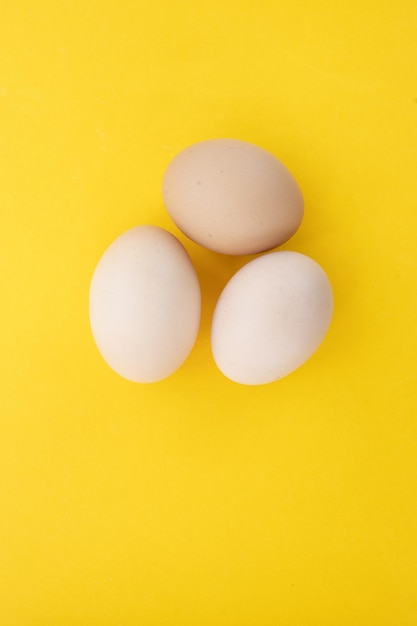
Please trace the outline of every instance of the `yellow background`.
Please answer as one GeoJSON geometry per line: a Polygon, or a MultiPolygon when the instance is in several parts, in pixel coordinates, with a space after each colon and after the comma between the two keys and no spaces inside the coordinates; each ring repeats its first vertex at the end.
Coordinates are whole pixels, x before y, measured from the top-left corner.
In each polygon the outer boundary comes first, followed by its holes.
{"type": "Polygon", "coordinates": [[[417,626],[417,403],[416,399],[417,147],[417,12],[415,0],[274,0],[190,1],[8,0],[2,4],[0,32],[0,626],[352,626],[417,626]],[[209,345],[210,316],[221,287],[246,259],[232,259],[202,250],[179,234],[162,207],[161,179],[172,156],[191,143],[212,137],[233,137],[258,143],[284,161],[297,178],[305,195],[306,211],[302,229],[283,247],[308,254],[324,266],[335,289],[335,316],[330,332],[316,355],[299,370],[276,384],[251,388],[229,382],[215,368],[209,345]],[[93,343],[88,320],[88,292],[91,275],[102,252],[123,230],[141,223],[155,223],[180,236],[195,263],[203,290],[202,328],[193,353],[179,371],[161,383],[142,387],[122,380],[105,365],[93,343]]]}

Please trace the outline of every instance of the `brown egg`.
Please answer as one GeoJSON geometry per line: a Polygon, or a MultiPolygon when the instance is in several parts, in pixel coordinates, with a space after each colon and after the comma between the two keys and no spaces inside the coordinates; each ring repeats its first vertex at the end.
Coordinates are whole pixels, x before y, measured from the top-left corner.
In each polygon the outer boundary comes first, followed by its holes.
{"type": "Polygon", "coordinates": [[[299,186],[290,172],[274,155],[259,147],[247,142],[231,139],[213,139],[192,145],[181,152],[171,161],[164,175],[162,193],[167,210],[177,227],[191,239],[205,247],[224,254],[237,255],[254,254],[271,249],[287,241],[298,229],[303,217],[303,198],[299,186]]]}

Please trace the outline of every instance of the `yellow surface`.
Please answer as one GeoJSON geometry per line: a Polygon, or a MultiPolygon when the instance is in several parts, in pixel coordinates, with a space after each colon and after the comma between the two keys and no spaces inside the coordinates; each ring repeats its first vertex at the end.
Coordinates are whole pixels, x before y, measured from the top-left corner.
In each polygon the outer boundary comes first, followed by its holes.
{"type": "Polygon", "coordinates": [[[415,0],[315,1],[280,0],[187,2],[10,0],[2,5],[0,29],[0,327],[0,624],[4,626],[417,626],[417,423],[416,359],[417,187],[417,14],[415,0]],[[88,319],[88,288],[94,266],[107,245],[125,229],[146,221],[178,233],[163,209],[160,187],[166,165],[179,150],[195,141],[224,136],[257,142],[283,160],[299,180],[306,199],[305,221],[297,235],[283,247],[309,254],[324,266],[335,288],[335,322],[321,348],[307,364],[281,382],[251,389],[228,382],[215,368],[209,348],[210,315],[224,283],[245,260],[216,256],[184,240],[201,278],[204,301],[201,334],[189,359],[175,375],[160,383],[144,387],[123,381],[102,362],[91,336],[88,319]]]}

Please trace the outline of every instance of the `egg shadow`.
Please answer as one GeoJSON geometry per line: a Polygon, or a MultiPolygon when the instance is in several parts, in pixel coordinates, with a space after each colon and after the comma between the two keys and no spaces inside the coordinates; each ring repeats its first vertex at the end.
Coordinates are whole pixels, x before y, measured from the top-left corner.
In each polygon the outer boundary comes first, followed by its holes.
{"type": "Polygon", "coordinates": [[[190,241],[183,241],[195,268],[200,283],[202,299],[201,321],[200,328],[200,338],[204,340],[208,340],[214,311],[219,298],[224,288],[235,273],[253,257],[224,255],[204,248],[190,241]]]}

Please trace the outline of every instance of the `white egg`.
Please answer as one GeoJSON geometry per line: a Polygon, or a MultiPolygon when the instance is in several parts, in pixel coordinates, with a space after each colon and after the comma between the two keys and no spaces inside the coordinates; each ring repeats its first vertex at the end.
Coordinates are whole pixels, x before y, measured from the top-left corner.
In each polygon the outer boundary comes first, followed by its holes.
{"type": "Polygon", "coordinates": [[[163,379],[178,369],[188,356],[195,342],[199,330],[201,303],[200,285],[191,261],[183,246],[173,235],[158,227],[145,225],[133,228],[119,236],[104,253],[95,269],[90,288],[90,321],[94,339],[101,354],[109,366],[122,377],[135,382],[149,383],[163,379]]]}
{"type": "Polygon", "coordinates": [[[333,309],[333,296],[330,283],[323,269],[309,257],[295,252],[279,251],[256,258],[238,271],[225,287],[216,306],[212,322],[211,339],[213,356],[218,367],[226,377],[241,384],[256,385],[274,381],[285,376],[303,364],[318,348],[325,336],[331,321],[333,309]]]}

